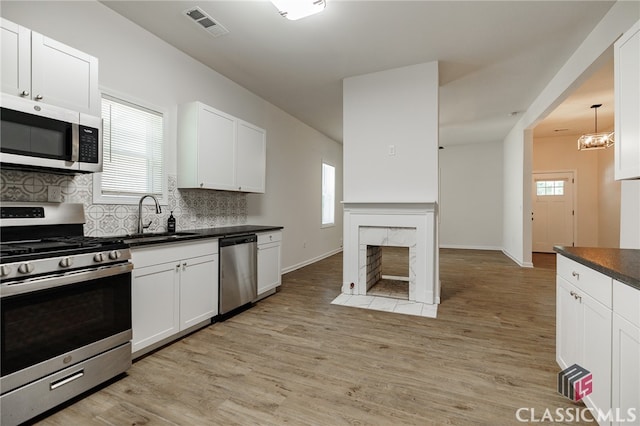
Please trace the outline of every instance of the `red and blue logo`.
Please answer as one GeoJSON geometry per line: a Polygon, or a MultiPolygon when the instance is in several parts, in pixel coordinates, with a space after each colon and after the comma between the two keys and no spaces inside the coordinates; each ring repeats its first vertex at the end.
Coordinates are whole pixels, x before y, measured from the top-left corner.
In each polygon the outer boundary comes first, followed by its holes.
{"type": "Polygon", "coordinates": [[[575,364],[558,373],[558,392],[573,401],[579,401],[593,392],[593,377],[591,372],[576,364],[575,364]]]}

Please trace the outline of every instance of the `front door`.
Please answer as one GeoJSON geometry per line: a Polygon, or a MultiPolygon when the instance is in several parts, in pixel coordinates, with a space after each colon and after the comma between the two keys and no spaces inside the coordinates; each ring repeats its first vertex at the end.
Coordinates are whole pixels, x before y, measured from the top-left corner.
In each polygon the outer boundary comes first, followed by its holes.
{"type": "Polygon", "coordinates": [[[534,252],[545,252],[552,253],[554,245],[572,246],[574,242],[574,212],[573,191],[574,183],[573,172],[560,172],[556,173],[534,173],[533,178],[532,247],[534,252]]]}

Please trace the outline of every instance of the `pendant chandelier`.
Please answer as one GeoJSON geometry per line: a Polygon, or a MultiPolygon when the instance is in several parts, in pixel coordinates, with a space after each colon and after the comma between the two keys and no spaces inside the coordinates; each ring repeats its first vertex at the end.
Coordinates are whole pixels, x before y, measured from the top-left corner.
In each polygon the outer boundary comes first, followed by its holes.
{"type": "Polygon", "coordinates": [[[602,133],[598,133],[597,126],[597,109],[603,105],[601,104],[595,104],[590,107],[594,109],[595,119],[595,129],[594,133],[587,134],[583,134],[578,140],[578,150],[602,149],[610,147],[614,145],[614,132],[609,133],[607,132],[602,133]]]}

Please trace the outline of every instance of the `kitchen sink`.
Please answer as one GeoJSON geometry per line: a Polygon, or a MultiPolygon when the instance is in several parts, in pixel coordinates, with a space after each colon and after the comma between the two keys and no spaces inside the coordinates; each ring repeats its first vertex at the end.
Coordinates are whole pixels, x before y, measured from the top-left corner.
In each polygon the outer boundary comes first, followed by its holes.
{"type": "Polygon", "coordinates": [[[157,233],[131,234],[127,235],[123,237],[124,242],[129,244],[134,243],[140,242],[163,241],[167,241],[198,234],[195,232],[159,232],[157,233]]]}

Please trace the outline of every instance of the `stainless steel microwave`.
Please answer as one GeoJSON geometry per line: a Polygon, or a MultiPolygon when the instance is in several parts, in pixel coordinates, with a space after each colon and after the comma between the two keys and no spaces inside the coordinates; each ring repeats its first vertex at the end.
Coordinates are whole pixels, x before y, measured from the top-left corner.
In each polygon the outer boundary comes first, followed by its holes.
{"type": "Polygon", "coordinates": [[[0,161],[2,167],[22,169],[43,169],[67,173],[89,173],[102,171],[102,118],[30,100],[2,94],[0,98],[0,161]]]}

